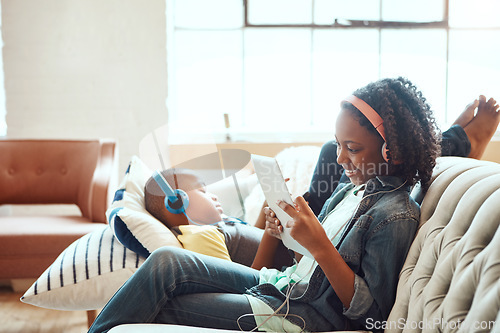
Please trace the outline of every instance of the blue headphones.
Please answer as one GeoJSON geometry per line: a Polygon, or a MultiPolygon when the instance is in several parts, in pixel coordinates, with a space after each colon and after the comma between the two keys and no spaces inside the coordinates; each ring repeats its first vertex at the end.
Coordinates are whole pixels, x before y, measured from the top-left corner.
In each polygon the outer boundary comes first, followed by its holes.
{"type": "Polygon", "coordinates": [[[175,214],[184,214],[190,223],[197,225],[215,225],[221,222],[231,222],[235,223],[248,224],[237,218],[232,218],[209,224],[199,223],[193,220],[186,214],[186,210],[189,205],[189,198],[187,193],[181,189],[177,189],[173,190],[161,173],[155,170],[152,176],[161,189],[166,195],[164,201],[165,206],[168,211],[175,214]]]}
{"type": "Polygon", "coordinates": [[[186,192],[180,189],[173,190],[164,177],[158,171],[154,171],[153,178],[165,194],[166,195],[164,201],[166,209],[170,212],[175,214],[179,214],[184,213],[189,205],[189,198],[186,192]]]}

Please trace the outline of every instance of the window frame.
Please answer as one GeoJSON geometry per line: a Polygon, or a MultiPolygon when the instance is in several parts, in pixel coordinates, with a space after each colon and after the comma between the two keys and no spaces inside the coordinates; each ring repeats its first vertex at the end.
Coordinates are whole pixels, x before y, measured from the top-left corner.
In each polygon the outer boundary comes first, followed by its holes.
{"type": "MultiPolygon", "coordinates": [[[[365,28],[363,29],[371,28],[386,29],[388,28],[397,29],[420,28],[418,29],[429,28],[444,28],[449,29],[449,0],[440,0],[444,2],[444,7],[443,20],[439,21],[423,22],[396,21],[376,20],[346,20],[352,23],[348,24],[339,23],[336,18],[333,24],[317,24],[313,23],[309,24],[255,24],[249,23],[249,19],[248,0],[243,0],[244,24],[243,28],[302,28],[325,29],[348,29],[365,28]]],[[[312,5],[314,5],[314,0],[312,0],[312,5]]]]}
{"type": "MultiPolygon", "coordinates": [[[[302,23],[292,24],[272,24],[250,23],[249,18],[249,0],[241,0],[243,3],[243,26],[233,29],[243,31],[248,28],[286,29],[312,29],[312,31],[319,29],[371,29],[378,30],[379,38],[379,42],[378,55],[380,60],[382,55],[381,38],[381,34],[383,30],[394,29],[440,29],[444,30],[446,38],[446,52],[444,60],[445,62],[444,113],[443,118],[445,123],[450,123],[450,111],[448,110],[449,90],[449,76],[450,30],[500,30],[500,25],[496,27],[450,27],[449,21],[450,9],[450,0],[442,0],[443,7],[443,19],[439,21],[416,22],[406,21],[370,20],[344,20],[340,23],[337,19],[331,24],[302,23]]],[[[260,136],[264,135],[270,139],[266,141],[326,141],[331,135],[331,133],[326,134],[318,133],[313,134],[305,133],[300,133],[297,137],[290,133],[284,133],[284,140],[278,135],[273,135],[273,133],[251,132],[246,136],[255,139],[260,136]]],[[[212,136],[216,142],[226,141],[229,136],[228,131],[217,131],[212,136]]],[[[206,132],[194,139],[194,142],[206,139],[206,132]]],[[[167,36],[175,32],[176,28],[172,23],[170,34],[167,32],[167,36]]],[[[173,79],[169,74],[169,87],[172,87],[173,79]]],[[[181,27],[176,30],[191,30],[187,28],[181,27]]],[[[246,111],[244,106],[241,111],[243,115],[246,111]]],[[[208,31],[212,29],[193,29],[192,30],[203,30],[208,31]]],[[[169,38],[167,38],[167,49],[169,46],[169,38]]],[[[382,11],[383,2],[381,1],[380,7],[382,11]]],[[[167,22],[169,13],[167,9],[167,22]]],[[[313,110],[311,110],[311,120],[312,118],[313,110]]],[[[312,0],[312,6],[314,6],[314,0],[312,0]]],[[[245,98],[243,87],[243,99],[245,98]]],[[[174,72],[169,69],[169,73],[174,72]]],[[[379,64],[379,73],[381,68],[379,64]]]]}

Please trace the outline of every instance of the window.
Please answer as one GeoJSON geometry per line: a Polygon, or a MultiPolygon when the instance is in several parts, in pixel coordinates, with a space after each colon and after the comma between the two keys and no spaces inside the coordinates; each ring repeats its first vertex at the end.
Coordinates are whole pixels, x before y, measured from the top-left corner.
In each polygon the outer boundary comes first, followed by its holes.
{"type": "Polygon", "coordinates": [[[196,133],[218,133],[221,140],[226,134],[224,114],[229,115],[232,139],[316,140],[325,141],[331,138],[340,100],[360,86],[383,77],[407,76],[421,89],[433,107],[438,121],[442,128],[448,127],[468,103],[482,94],[499,98],[500,84],[496,78],[500,76],[499,48],[500,24],[494,15],[500,10],[500,3],[496,0],[349,0],[169,0],[167,7],[167,47],[169,75],[168,94],[169,126],[177,141],[196,140],[196,133]]]}

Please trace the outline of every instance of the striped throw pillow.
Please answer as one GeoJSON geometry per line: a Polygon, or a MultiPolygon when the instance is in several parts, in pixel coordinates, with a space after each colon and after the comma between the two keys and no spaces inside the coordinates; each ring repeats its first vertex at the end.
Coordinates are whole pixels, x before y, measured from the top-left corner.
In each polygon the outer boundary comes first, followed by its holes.
{"type": "Polygon", "coordinates": [[[21,298],[22,302],[41,307],[62,310],[90,310],[102,308],[127,279],[135,272],[146,259],[131,251],[118,242],[108,225],[103,225],[102,227],[80,238],[67,247],[26,292],[21,298]]]}

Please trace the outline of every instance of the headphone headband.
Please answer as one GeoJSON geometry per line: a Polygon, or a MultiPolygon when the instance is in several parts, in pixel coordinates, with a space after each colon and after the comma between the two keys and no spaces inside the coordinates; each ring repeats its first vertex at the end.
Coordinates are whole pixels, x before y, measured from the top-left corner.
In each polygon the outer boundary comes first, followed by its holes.
{"type": "Polygon", "coordinates": [[[155,170],[152,176],[161,189],[172,202],[175,202],[177,199],[176,193],[168,183],[161,173],[155,170]]]}
{"type": "Polygon", "coordinates": [[[385,130],[383,125],[383,121],[379,114],[367,103],[363,100],[354,95],[350,95],[343,100],[343,102],[349,102],[359,110],[369,121],[375,128],[379,134],[380,134],[384,141],[386,141],[385,136],[385,130]]]}

